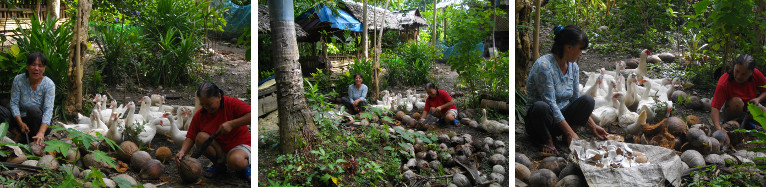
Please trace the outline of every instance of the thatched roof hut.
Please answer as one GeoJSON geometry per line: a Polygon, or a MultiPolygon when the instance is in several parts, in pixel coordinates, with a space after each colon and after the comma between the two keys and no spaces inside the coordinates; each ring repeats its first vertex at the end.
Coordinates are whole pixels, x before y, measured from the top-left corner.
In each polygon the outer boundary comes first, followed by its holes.
{"type": "MultiPolygon", "coordinates": [[[[259,5],[258,8],[258,32],[261,33],[269,33],[271,32],[270,21],[269,8],[264,5],[259,5]]],[[[294,24],[295,28],[298,41],[299,40],[303,39],[307,37],[308,37],[308,33],[302,29],[302,27],[296,23],[294,24]]]]}
{"type": "MultiPolygon", "coordinates": [[[[399,23],[399,20],[395,14],[388,10],[381,8],[372,6],[368,4],[367,20],[368,22],[368,29],[371,30],[376,26],[380,28],[396,30],[401,30],[403,29],[399,23]],[[379,18],[376,20],[375,18],[379,18]]],[[[363,3],[355,2],[351,0],[342,0],[341,2],[345,5],[347,10],[357,19],[361,22],[363,21],[363,3]]]]}
{"type": "Polygon", "coordinates": [[[398,19],[400,25],[405,29],[413,28],[417,28],[425,26],[429,26],[428,25],[426,21],[421,15],[418,8],[415,9],[407,10],[403,10],[399,12],[394,13],[398,19]]]}

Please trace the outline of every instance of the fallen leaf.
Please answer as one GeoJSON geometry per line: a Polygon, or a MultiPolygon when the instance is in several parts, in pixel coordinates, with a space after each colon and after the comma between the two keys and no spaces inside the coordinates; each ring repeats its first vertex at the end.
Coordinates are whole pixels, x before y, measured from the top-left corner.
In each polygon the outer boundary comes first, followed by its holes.
{"type": "Polygon", "coordinates": [[[333,182],[334,183],[336,184],[334,185],[338,185],[339,183],[337,178],[333,176],[331,176],[331,178],[333,182]]]}
{"type": "Polygon", "coordinates": [[[116,161],[119,163],[115,166],[115,170],[120,173],[122,173],[126,172],[129,168],[128,164],[124,163],[121,161],[116,161]]]}
{"type": "Polygon", "coordinates": [[[164,182],[168,182],[169,178],[170,177],[164,176],[166,177],[160,177],[160,181],[164,182]]]}

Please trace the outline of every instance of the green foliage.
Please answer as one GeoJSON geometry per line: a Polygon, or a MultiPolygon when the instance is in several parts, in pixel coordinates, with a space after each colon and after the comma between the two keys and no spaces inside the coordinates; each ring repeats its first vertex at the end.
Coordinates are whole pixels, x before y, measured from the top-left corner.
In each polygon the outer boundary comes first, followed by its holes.
{"type": "Polygon", "coordinates": [[[696,171],[690,172],[691,182],[688,182],[687,186],[692,187],[738,187],[763,186],[765,183],[762,178],[758,178],[755,176],[756,172],[749,170],[744,170],[739,167],[750,168],[745,165],[732,165],[733,173],[719,173],[722,171],[715,165],[696,171]]]}
{"type": "Polygon", "coordinates": [[[149,73],[153,79],[155,85],[163,84],[164,85],[171,85],[178,82],[185,83],[192,83],[197,78],[193,71],[199,69],[199,65],[196,62],[194,56],[198,48],[202,46],[202,40],[197,37],[194,33],[189,33],[185,35],[182,33],[175,34],[179,31],[174,28],[170,28],[167,32],[159,36],[159,41],[157,44],[160,50],[156,55],[157,60],[157,64],[149,68],[149,73]]]}
{"type": "MultiPolygon", "coordinates": [[[[21,74],[25,73],[26,63],[26,57],[28,52],[22,52],[17,44],[15,44],[3,50],[3,52],[0,52],[0,60],[4,63],[0,63],[0,81],[3,81],[0,84],[4,88],[11,88],[12,81],[15,76],[21,74]]],[[[4,37],[2,40],[5,41],[4,37]]]]}
{"type": "Polygon", "coordinates": [[[756,2],[751,0],[739,1],[719,1],[703,0],[694,4],[694,14],[686,16],[691,20],[688,24],[687,28],[700,28],[708,37],[707,42],[711,44],[711,48],[716,51],[723,50],[723,62],[729,62],[735,58],[734,54],[750,54],[757,58],[755,62],[762,62],[764,53],[764,47],[751,44],[754,41],[760,40],[757,32],[762,32],[764,27],[766,27],[766,20],[757,17],[756,6],[756,2]]]}
{"type": "Polygon", "coordinates": [[[0,124],[0,138],[6,137],[5,136],[7,133],[9,127],[9,123],[6,121],[1,123],[0,124]]]}
{"type": "Polygon", "coordinates": [[[525,95],[519,91],[521,90],[516,90],[515,101],[515,110],[516,114],[515,119],[520,122],[520,123],[525,124],[525,120],[527,112],[527,108],[526,106],[527,102],[526,95],[525,95]]]}
{"type": "Polygon", "coordinates": [[[327,94],[320,92],[319,87],[318,89],[318,84],[313,84],[306,78],[304,78],[304,82],[307,85],[305,93],[306,98],[311,109],[317,111],[327,111],[332,109],[331,104],[326,101],[327,98],[335,97],[337,94],[333,92],[327,93],[327,94]]]}
{"type": "Polygon", "coordinates": [[[93,60],[91,65],[94,70],[105,80],[107,84],[114,84],[123,82],[136,72],[140,71],[142,60],[150,54],[144,49],[145,36],[142,33],[141,28],[136,27],[123,24],[116,24],[98,23],[93,26],[95,33],[95,44],[99,47],[101,54],[93,60]]]}
{"type": "MultiPolygon", "coordinates": [[[[749,133],[756,137],[755,139],[747,141],[746,143],[758,144],[756,145],[758,146],[747,150],[752,151],[757,151],[759,152],[766,151],[766,146],[763,144],[766,144],[766,132],[755,129],[749,130],[741,129],[737,129],[733,131],[736,132],[749,133]]],[[[752,119],[756,121],[762,128],[766,128],[766,112],[762,111],[762,110],[758,105],[752,104],[748,104],[747,108],[752,116],[752,119]]],[[[766,161],[766,157],[757,157],[752,160],[756,161],[757,160],[766,161]]],[[[755,167],[761,169],[766,169],[766,165],[760,165],[755,167]]]]}
{"type": "Polygon", "coordinates": [[[142,131],[143,133],[146,123],[147,122],[144,122],[140,123],[136,123],[132,124],[129,126],[124,126],[124,130],[121,126],[120,132],[121,130],[125,141],[130,141],[136,143],[139,147],[143,146],[143,142],[141,142],[138,136],[142,131]]]}
{"type": "MultiPolygon", "coordinates": [[[[348,65],[348,71],[342,74],[338,75],[338,79],[333,82],[333,84],[337,89],[338,94],[341,96],[348,96],[348,86],[353,84],[353,80],[354,74],[359,73],[363,79],[362,83],[367,84],[371,83],[372,73],[372,61],[367,61],[360,59],[354,59],[354,63],[348,65]]],[[[385,84],[381,83],[380,87],[385,89],[385,84]]]]}
{"type": "Polygon", "coordinates": [[[63,141],[59,140],[47,140],[49,141],[45,141],[46,147],[45,145],[44,152],[56,152],[62,154],[67,154],[69,150],[73,149],[71,147],[71,146],[63,141]]]}
{"type": "Polygon", "coordinates": [[[441,57],[441,51],[432,46],[422,42],[411,42],[409,43],[404,43],[392,51],[392,53],[384,53],[381,59],[383,68],[384,66],[387,70],[384,79],[390,84],[400,85],[419,86],[431,81],[433,79],[429,77],[431,68],[433,67],[433,63],[436,58],[441,57]]]}

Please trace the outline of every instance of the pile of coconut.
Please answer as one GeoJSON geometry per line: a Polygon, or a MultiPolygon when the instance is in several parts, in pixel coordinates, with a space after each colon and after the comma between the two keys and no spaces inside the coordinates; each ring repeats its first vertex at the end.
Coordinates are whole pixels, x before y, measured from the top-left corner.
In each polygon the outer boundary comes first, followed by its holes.
{"type": "Polygon", "coordinates": [[[532,162],[526,155],[519,153],[515,153],[515,187],[525,187],[529,186],[534,187],[583,187],[587,186],[583,173],[577,165],[573,163],[569,163],[562,157],[557,157],[553,156],[545,158],[535,167],[532,162]]]}
{"type": "MultiPolygon", "coordinates": [[[[405,181],[413,182],[427,178],[417,174],[426,171],[436,173],[441,168],[452,178],[452,182],[447,186],[494,186],[499,187],[506,180],[507,170],[507,158],[508,150],[504,142],[499,140],[495,140],[491,137],[479,138],[473,138],[470,134],[456,135],[439,134],[435,144],[428,144],[419,138],[415,138],[415,143],[407,143],[402,149],[410,154],[411,158],[404,162],[400,168],[404,175],[405,181]],[[480,169],[491,169],[493,170],[485,173],[480,169]],[[489,166],[479,166],[487,163],[489,166]]],[[[392,129],[415,134],[421,134],[428,137],[437,136],[421,131],[416,131],[411,129],[405,130],[402,126],[397,126],[392,129]]],[[[431,182],[427,182],[419,186],[432,186],[431,182]]]]}

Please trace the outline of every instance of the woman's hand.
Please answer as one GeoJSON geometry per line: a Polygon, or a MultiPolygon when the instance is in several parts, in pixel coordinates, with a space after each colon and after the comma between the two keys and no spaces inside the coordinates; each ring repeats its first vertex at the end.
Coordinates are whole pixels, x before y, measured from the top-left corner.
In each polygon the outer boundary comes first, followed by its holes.
{"type": "Polygon", "coordinates": [[[231,125],[231,121],[227,121],[222,124],[221,125],[217,131],[220,134],[227,134],[234,128],[232,124],[231,125]]]}
{"type": "Polygon", "coordinates": [[[27,123],[21,122],[20,121],[19,125],[22,132],[27,133],[30,131],[30,130],[26,124],[27,123]]]}
{"type": "Polygon", "coordinates": [[[37,145],[42,145],[44,140],[44,132],[40,133],[38,133],[34,136],[33,137],[34,143],[39,144],[37,145]]]}
{"type": "Polygon", "coordinates": [[[596,126],[592,126],[591,129],[594,135],[599,138],[599,139],[604,140],[606,135],[608,135],[608,134],[602,127],[595,125],[596,126]]]}
{"type": "Polygon", "coordinates": [[[176,155],[176,159],[175,160],[177,164],[177,166],[180,166],[180,160],[183,159],[185,152],[186,151],[181,150],[183,151],[179,151],[176,155]]]}

